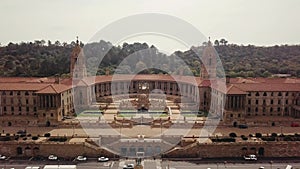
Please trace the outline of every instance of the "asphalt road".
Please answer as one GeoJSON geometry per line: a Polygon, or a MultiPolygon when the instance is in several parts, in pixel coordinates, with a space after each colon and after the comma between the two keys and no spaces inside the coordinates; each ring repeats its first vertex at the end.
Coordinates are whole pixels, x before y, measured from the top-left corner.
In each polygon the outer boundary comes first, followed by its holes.
{"type": "MultiPolygon", "coordinates": [[[[173,162],[163,162],[162,167],[164,169],[205,169],[209,168],[214,169],[260,169],[258,168],[262,166],[266,169],[286,169],[284,168],[288,165],[284,163],[275,163],[271,164],[267,163],[260,163],[246,164],[234,163],[236,164],[231,163],[223,164],[225,163],[206,164],[199,164],[199,165],[187,162],[175,162],[171,161],[173,162]]],[[[293,166],[293,169],[300,169],[300,164],[298,163],[290,163],[288,164],[293,166]]]]}
{"type": "MultiPolygon", "coordinates": [[[[284,169],[288,164],[293,166],[293,169],[300,169],[300,163],[296,163],[284,160],[285,161],[275,161],[271,163],[270,162],[262,161],[244,163],[243,161],[237,161],[235,162],[230,160],[224,163],[224,161],[211,159],[210,160],[188,161],[170,161],[166,160],[162,161],[158,159],[156,160],[149,160],[147,159],[142,161],[142,165],[144,166],[144,169],[205,169],[209,168],[214,169],[257,169],[262,166],[266,169],[284,169]]],[[[66,162],[62,161],[56,162],[56,164],[76,164],[78,169],[122,169],[125,164],[135,163],[135,160],[127,160],[111,161],[103,163],[97,162],[92,159],[86,162],[69,162],[71,161],[66,162]]],[[[47,164],[55,164],[55,162],[45,161],[39,161],[17,160],[12,161],[0,161],[0,169],[8,169],[12,168],[19,169],[25,169],[26,166],[38,166],[42,167],[47,164]]]]}

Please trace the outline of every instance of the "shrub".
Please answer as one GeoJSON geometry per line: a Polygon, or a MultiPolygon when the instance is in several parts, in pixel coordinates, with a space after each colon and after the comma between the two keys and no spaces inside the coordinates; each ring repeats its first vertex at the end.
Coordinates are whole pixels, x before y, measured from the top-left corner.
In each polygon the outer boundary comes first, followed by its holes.
{"type": "Polygon", "coordinates": [[[275,137],[262,137],[260,138],[264,141],[275,141],[276,140],[275,137]]]}
{"type": "Polygon", "coordinates": [[[17,142],[19,140],[19,136],[16,136],[15,139],[17,142]]]}
{"type": "Polygon", "coordinates": [[[247,140],[249,139],[246,137],[242,137],[242,139],[246,141],[247,140]]]}
{"type": "Polygon", "coordinates": [[[235,138],[233,137],[237,137],[236,133],[230,133],[229,136],[235,138]]]}
{"type": "Polygon", "coordinates": [[[38,140],[39,137],[38,136],[34,136],[33,135],[32,140],[38,140]]]}
{"type": "Polygon", "coordinates": [[[277,137],[278,136],[277,133],[272,133],[271,136],[273,137],[277,137]]]}
{"type": "Polygon", "coordinates": [[[261,138],[262,136],[262,134],[261,133],[257,133],[254,135],[258,138],[261,138]]]}
{"type": "Polygon", "coordinates": [[[214,142],[234,142],[237,140],[234,138],[214,138],[216,139],[211,139],[213,143],[214,142]]]}
{"type": "Polygon", "coordinates": [[[27,137],[24,137],[23,139],[24,141],[27,140],[27,137]]]}
{"type": "Polygon", "coordinates": [[[49,138],[49,141],[59,142],[63,142],[67,141],[67,137],[51,137],[53,138],[49,138]]]}
{"type": "Polygon", "coordinates": [[[248,137],[244,136],[246,135],[241,135],[241,138],[244,140],[248,140],[248,137]]]}
{"type": "Polygon", "coordinates": [[[44,137],[50,137],[52,135],[50,133],[46,133],[45,132],[44,137]]]}

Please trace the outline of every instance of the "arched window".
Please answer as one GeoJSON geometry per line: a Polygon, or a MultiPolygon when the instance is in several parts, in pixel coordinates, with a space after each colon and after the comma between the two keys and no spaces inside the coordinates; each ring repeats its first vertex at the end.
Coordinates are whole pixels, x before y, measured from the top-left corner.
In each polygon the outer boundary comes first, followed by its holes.
{"type": "Polygon", "coordinates": [[[280,92],[279,91],[278,96],[282,96],[282,93],[280,92]]]}
{"type": "Polygon", "coordinates": [[[263,96],[267,96],[267,93],[265,92],[264,91],[263,96]]]}
{"type": "Polygon", "coordinates": [[[255,96],[259,96],[259,91],[258,93],[257,91],[255,96]]]}

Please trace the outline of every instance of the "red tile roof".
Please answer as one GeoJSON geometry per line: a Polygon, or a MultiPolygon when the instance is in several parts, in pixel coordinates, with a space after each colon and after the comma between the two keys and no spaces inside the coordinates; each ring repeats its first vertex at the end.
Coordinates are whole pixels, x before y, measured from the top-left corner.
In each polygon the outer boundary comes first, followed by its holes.
{"type": "Polygon", "coordinates": [[[243,83],[239,84],[234,84],[235,86],[244,91],[300,91],[300,84],[298,83],[273,83],[275,84],[269,83],[254,83],[250,84],[243,83]]]}
{"type": "Polygon", "coordinates": [[[50,84],[38,83],[0,83],[0,90],[5,91],[37,91],[42,89],[48,85],[50,84]]]}
{"type": "Polygon", "coordinates": [[[227,90],[226,85],[224,80],[206,80],[199,77],[188,76],[170,75],[144,75],[138,74],[140,75],[123,75],[95,76],[87,77],[81,80],[73,80],[70,78],[61,79],[59,84],[55,84],[55,78],[37,78],[31,77],[27,78],[23,77],[0,77],[0,90],[19,90],[38,91],[38,93],[58,93],[72,88],[72,85],[85,86],[91,85],[96,83],[100,83],[113,81],[134,80],[152,80],[169,81],[187,83],[197,85],[201,87],[210,87],[228,94],[242,94],[249,91],[300,91],[300,78],[230,78],[230,84],[227,90]]]}
{"type": "Polygon", "coordinates": [[[247,94],[248,93],[240,89],[234,85],[230,85],[227,89],[227,90],[226,94],[239,95],[247,94]]]}
{"type": "Polygon", "coordinates": [[[69,86],[62,84],[53,84],[49,85],[46,87],[42,89],[35,93],[42,94],[56,94],[61,93],[72,88],[73,87],[69,85],[69,86]]]}

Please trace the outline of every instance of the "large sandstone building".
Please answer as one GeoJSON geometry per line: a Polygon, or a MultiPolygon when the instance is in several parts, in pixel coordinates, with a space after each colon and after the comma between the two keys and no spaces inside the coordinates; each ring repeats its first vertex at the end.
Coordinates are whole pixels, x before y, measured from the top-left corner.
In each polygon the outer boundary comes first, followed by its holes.
{"type": "Polygon", "coordinates": [[[70,60],[70,73],[72,78],[61,79],[58,77],[33,78],[13,77],[0,77],[0,125],[5,126],[16,126],[20,125],[37,126],[43,126],[58,125],[62,120],[64,116],[73,116],[75,112],[76,107],[83,108],[98,102],[112,100],[106,99],[114,95],[137,94],[141,85],[147,83],[150,92],[156,89],[164,92],[166,98],[176,102],[180,102],[179,98],[184,98],[196,104],[199,111],[208,111],[221,119],[224,124],[235,125],[249,123],[259,123],[269,125],[276,125],[284,120],[290,122],[295,119],[300,117],[300,79],[294,78],[228,78],[224,81],[216,79],[216,53],[210,41],[204,50],[200,77],[161,75],[120,75],[116,76],[108,75],[88,77],[86,71],[84,57],[78,44],[73,51],[70,60]],[[217,84],[223,84],[224,88],[217,84]]]}

